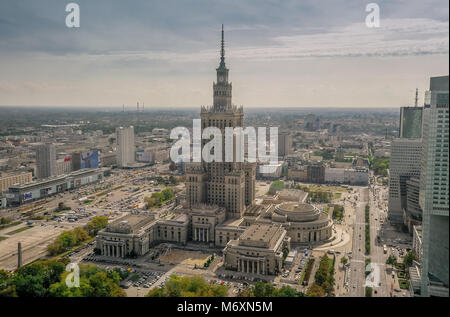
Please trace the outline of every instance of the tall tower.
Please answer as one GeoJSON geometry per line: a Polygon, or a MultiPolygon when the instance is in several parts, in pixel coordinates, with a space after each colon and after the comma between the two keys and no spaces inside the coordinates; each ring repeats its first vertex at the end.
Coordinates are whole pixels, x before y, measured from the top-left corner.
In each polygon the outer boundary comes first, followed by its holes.
{"type": "MultiPolygon", "coordinates": [[[[243,108],[232,105],[232,85],[229,81],[229,70],[226,66],[225,61],[225,52],[224,29],[222,24],[221,40],[220,61],[219,66],[216,70],[217,80],[213,85],[213,105],[208,107],[201,107],[201,126],[202,130],[208,127],[215,127],[221,130],[222,134],[222,161],[209,163],[202,161],[201,167],[197,167],[186,171],[186,196],[188,205],[191,206],[196,203],[205,203],[225,207],[228,218],[238,218],[242,216],[247,205],[251,205],[254,201],[255,184],[255,169],[254,165],[241,162],[236,162],[236,158],[231,162],[225,162],[225,128],[230,127],[234,128],[239,127],[243,127],[243,108]]],[[[208,140],[202,140],[202,148],[210,141],[208,140]]],[[[234,153],[236,153],[236,143],[234,146],[234,153]]]]}
{"type": "Polygon", "coordinates": [[[116,154],[117,158],[117,163],[119,167],[125,167],[129,166],[135,162],[135,148],[134,127],[132,126],[128,127],[120,127],[116,128],[116,136],[117,150],[116,154]]]}
{"type": "Polygon", "coordinates": [[[51,143],[40,144],[36,149],[36,160],[37,174],[37,178],[42,179],[57,175],[56,174],[56,152],[55,145],[51,143]]]}
{"type": "Polygon", "coordinates": [[[421,296],[449,296],[449,165],[448,155],[449,143],[449,75],[430,78],[430,89],[426,92],[423,119],[423,146],[421,164],[419,203],[423,211],[422,232],[422,244],[423,252],[421,265],[422,269],[422,276],[421,296]]]}

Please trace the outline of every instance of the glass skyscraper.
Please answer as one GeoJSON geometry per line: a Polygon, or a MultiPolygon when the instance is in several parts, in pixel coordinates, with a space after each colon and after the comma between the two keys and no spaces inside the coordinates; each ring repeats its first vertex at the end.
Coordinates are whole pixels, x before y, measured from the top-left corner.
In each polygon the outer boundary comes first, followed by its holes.
{"type": "Polygon", "coordinates": [[[449,296],[448,286],[449,280],[449,153],[449,76],[432,77],[430,81],[430,89],[427,93],[423,116],[423,147],[421,165],[421,176],[419,198],[419,202],[423,211],[423,253],[421,265],[422,269],[421,296],[449,296]]]}

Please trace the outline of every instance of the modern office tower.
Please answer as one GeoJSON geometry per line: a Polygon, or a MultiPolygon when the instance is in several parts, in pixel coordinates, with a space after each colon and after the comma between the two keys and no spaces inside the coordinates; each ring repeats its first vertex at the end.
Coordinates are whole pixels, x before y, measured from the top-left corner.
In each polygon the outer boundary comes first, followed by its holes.
{"type": "Polygon", "coordinates": [[[400,121],[399,138],[409,138],[418,139],[422,137],[422,117],[423,107],[400,107],[400,121]]]}
{"type": "Polygon", "coordinates": [[[42,179],[57,175],[56,162],[56,152],[55,145],[51,143],[44,143],[46,144],[41,144],[37,146],[36,151],[36,158],[37,178],[42,179]]]}
{"type": "Polygon", "coordinates": [[[120,167],[126,167],[132,165],[135,161],[135,147],[134,126],[128,127],[120,127],[116,128],[117,157],[117,165],[120,167]]]}
{"type": "MultiPolygon", "coordinates": [[[[234,158],[232,162],[225,162],[224,157],[226,151],[222,151],[222,162],[208,162],[202,161],[201,165],[192,165],[186,168],[186,201],[189,208],[197,204],[205,203],[209,205],[217,205],[221,207],[225,207],[227,219],[240,218],[248,205],[253,205],[255,197],[255,165],[251,163],[237,162],[234,158]]],[[[220,129],[222,133],[222,147],[225,143],[225,127],[243,127],[243,108],[232,105],[232,85],[228,80],[229,70],[225,66],[224,32],[222,26],[221,58],[219,66],[216,70],[217,74],[217,82],[213,84],[213,106],[201,108],[201,126],[202,130],[208,127],[216,127],[220,129]]],[[[202,140],[202,148],[210,141],[208,140],[202,140]]],[[[236,145],[234,141],[234,152],[236,149],[236,145]]]]}
{"type": "Polygon", "coordinates": [[[430,89],[426,94],[423,119],[423,146],[419,200],[420,205],[423,211],[423,220],[422,224],[423,236],[423,252],[421,266],[421,296],[449,296],[449,175],[449,76],[444,76],[430,78],[430,89]]]}
{"type": "MultiPolygon", "coordinates": [[[[403,223],[407,226],[410,233],[412,232],[413,226],[421,224],[422,220],[422,210],[419,203],[420,179],[413,177],[406,181],[406,208],[403,209],[403,223]]],[[[404,205],[404,202],[401,203],[404,205]]]]}
{"type": "Polygon", "coordinates": [[[403,210],[406,209],[406,184],[407,180],[413,177],[420,177],[422,143],[422,139],[411,139],[397,138],[392,141],[391,146],[391,152],[389,168],[389,194],[388,217],[391,223],[399,224],[404,223],[403,218],[403,210]]]}
{"type": "Polygon", "coordinates": [[[292,147],[292,138],[289,132],[279,132],[278,139],[278,156],[282,156],[283,157],[289,155],[291,151],[292,147]]]}

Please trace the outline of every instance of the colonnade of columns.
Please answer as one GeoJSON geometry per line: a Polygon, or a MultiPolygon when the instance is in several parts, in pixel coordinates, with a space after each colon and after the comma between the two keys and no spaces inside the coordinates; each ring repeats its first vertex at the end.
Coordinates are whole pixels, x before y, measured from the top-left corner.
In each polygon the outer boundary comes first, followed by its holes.
{"type": "Polygon", "coordinates": [[[264,259],[252,260],[248,259],[244,259],[240,258],[242,259],[238,259],[238,268],[237,268],[239,272],[255,274],[261,274],[265,275],[266,273],[266,264],[264,259]]]}
{"type": "Polygon", "coordinates": [[[124,257],[125,255],[125,250],[123,246],[122,245],[104,244],[103,243],[102,251],[102,255],[112,257],[124,257]]]}
{"type": "Polygon", "coordinates": [[[207,228],[194,228],[194,241],[205,242],[209,242],[209,229],[207,228]]]}

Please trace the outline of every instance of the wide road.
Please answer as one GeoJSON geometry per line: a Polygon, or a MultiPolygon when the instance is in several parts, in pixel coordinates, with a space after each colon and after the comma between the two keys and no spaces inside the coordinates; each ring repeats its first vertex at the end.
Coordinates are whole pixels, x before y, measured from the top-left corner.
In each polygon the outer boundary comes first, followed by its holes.
{"type": "Polygon", "coordinates": [[[368,203],[369,199],[369,190],[365,187],[359,188],[358,201],[355,210],[355,221],[353,227],[353,237],[352,258],[350,262],[350,275],[349,282],[350,296],[355,297],[361,297],[365,296],[365,253],[365,207],[368,203]]]}
{"type": "Polygon", "coordinates": [[[371,262],[377,265],[379,269],[379,280],[380,284],[373,289],[377,291],[373,296],[382,297],[389,296],[390,290],[390,285],[387,285],[386,270],[386,261],[387,255],[385,255],[383,249],[383,245],[377,243],[376,238],[380,233],[380,221],[384,216],[378,207],[377,197],[374,193],[373,186],[372,186],[369,194],[370,196],[369,202],[370,208],[370,223],[371,245],[371,262]]]}

